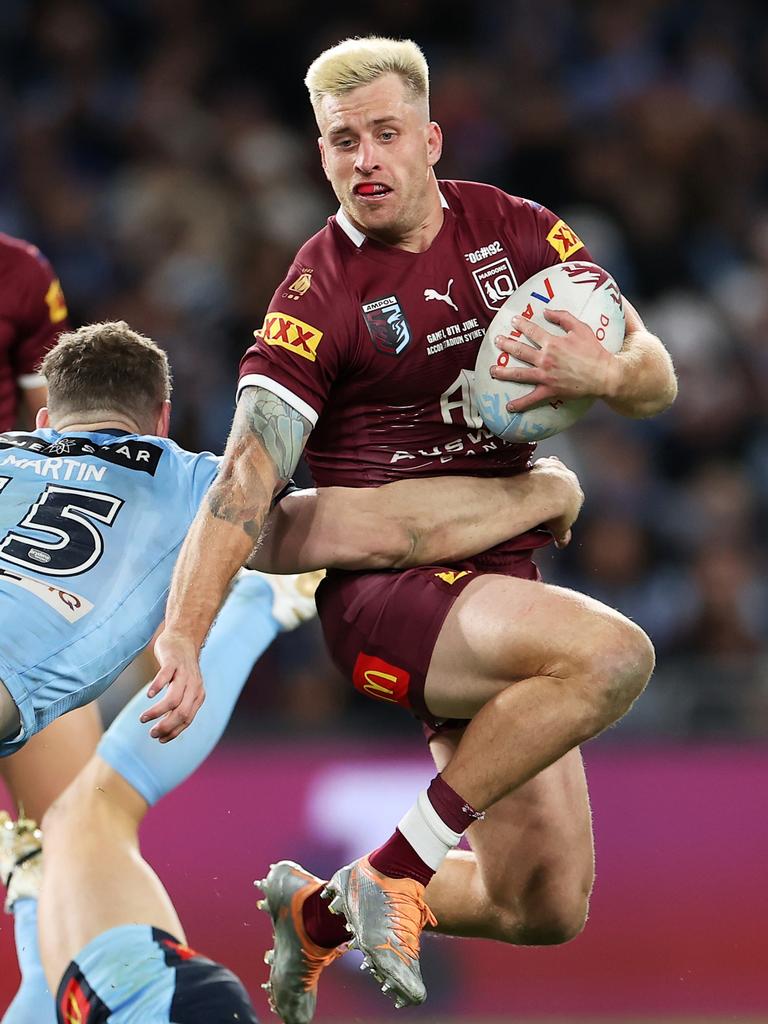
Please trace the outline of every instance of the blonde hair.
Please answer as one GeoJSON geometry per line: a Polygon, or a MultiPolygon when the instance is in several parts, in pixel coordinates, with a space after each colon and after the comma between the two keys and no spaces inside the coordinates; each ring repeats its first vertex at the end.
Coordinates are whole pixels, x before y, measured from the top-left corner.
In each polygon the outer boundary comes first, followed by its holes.
{"type": "Polygon", "coordinates": [[[322,52],[309,67],[305,80],[316,116],[323,98],[327,95],[337,96],[361,86],[370,84],[382,75],[393,73],[400,77],[415,100],[424,100],[428,106],[429,92],[429,71],[427,62],[419,46],[413,41],[374,36],[347,39],[322,52]]]}

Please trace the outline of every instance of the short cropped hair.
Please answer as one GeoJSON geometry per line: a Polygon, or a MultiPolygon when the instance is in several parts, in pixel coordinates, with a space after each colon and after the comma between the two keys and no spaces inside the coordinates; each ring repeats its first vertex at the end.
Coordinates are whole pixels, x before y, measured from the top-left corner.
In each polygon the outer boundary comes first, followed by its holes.
{"type": "Polygon", "coordinates": [[[323,98],[327,95],[338,96],[358,87],[369,84],[385,74],[394,73],[400,76],[415,100],[422,99],[428,103],[429,97],[429,71],[427,61],[420,47],[413,41],[374,36],[347,39],[326,50],[315,59],[308,69],[305,80],[316,116],[323,98]]]}
{"type": "Polygon", "coordinates": [[[74,413],[125,414],[142,421],[156,416],[161,405],[171,394],[171,375],[166,353],[151,340],[134,331],[123,320],[91,324],[61,335],[57,343],[44,358],[40,367],[48,385],[48,406],[52,416],[74,413]]]}

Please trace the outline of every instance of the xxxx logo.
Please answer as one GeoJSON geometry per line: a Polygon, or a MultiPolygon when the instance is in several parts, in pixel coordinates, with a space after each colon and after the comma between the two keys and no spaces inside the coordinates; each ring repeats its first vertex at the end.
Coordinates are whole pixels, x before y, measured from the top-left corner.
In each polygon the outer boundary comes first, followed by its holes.
{"type": "Polygon", "coordinates": [[[296,354],[311,361],[316,361],[316,352],[324,332],[308,324],[289,315],[275,312],[269,312],[266,317],[262,328],[256,335],[261,336],[268,345],[283,347],[296,354]]]}
{"type": "Polygon", "coordinates": [[[550,245],[557,253],[561,261],[571,258],[579,249],[583,248],[584,244],[571,228],[561,219],[556,222],[545,238],[550,245]]]}
{"type": "Polygon", "coordinates": [[[434,574],[436,578],[443,580],[447,584],[451,585],[455,584],[458,580],[470,574],[470,571],[465,570],[460,572],[451,571],[447,571],[436,573],[434,574]]]}
{"type": "Polygon", "coordinates": [[[59,323],[67,318],[68,312],[66,303],[59,280],[55,278],[49,286],[45,296],[45,302],[48,308],[50,321],[54,324],[59,323]]]}

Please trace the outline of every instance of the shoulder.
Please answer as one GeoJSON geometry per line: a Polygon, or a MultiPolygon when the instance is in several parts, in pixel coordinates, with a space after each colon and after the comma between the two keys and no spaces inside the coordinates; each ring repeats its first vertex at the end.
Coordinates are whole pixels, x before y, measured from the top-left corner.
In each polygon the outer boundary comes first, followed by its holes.
{"type": "Polygon", "coordinates": [[[498,220],[502,218],[506,223],[524,228],[536,225],[551,227],[559,220],[548,208],[533,200],[511,194],[498,187],[484,183],[465,181],[440,181],[440,187],[450,207],[459,216],[498,220]]]}
{"type": "Polygon", "coordinates": [[[498,187],[484,183],[469,181],[440,181],[440,188],[449,205],[455,212],[469,216],[494,218],[513,215],[528,216],[531,208],[538,206],[525,199],[510,194],[498,187]]]}
{"type": "Polygon", "coordinates": [[[36,246],[29,242],[0,232],[0,260],[6,273],[10,272],[22,276],[51,276],[52,272],[48,261],[36,246]]]}

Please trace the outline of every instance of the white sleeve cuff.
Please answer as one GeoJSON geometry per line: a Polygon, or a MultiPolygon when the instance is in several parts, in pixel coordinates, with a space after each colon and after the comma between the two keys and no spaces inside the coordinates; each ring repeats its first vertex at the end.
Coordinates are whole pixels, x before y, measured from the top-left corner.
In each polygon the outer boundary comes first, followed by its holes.
{"type": "Polygon", "coordinates": [[[315,426],[320,415],[310,405],[283,385],[266,376],[259,374],[247,374],[238,382],[237,397],[238,402],[244,388],[252,386],[264,388],[282,399],[303,416],[314,426],[315,426]]]}

